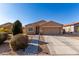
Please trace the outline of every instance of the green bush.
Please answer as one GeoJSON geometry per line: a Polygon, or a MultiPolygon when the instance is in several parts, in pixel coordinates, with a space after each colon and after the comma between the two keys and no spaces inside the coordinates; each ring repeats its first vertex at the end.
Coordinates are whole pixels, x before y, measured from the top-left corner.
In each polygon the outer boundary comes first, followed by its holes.
{"type": "Polygon", "coordinates": [[[18,33],[23,33],[22,29],[22,25],[20,21],[18,20],[15,22],[14,23],[12,29],[13,35],[20,34],[18,33]]]}
{"type": "Polygon", "coordinates": [[[6,40],[8,39],[8,33],[4,32],[1,32],[0,35],[0,44],[1,44],[6,40]]]}
{"type": "Polygon", "coordinates": [[[20,49],[22,49],[26,47],[27,47],[28,43],[28,36],[21,34],[17,34],[17,36],[16,34],[10,42],[10,45],[13,50],[16,51],[20,49]]]}
{"type": "Polygon", "coordinates": [[[9,30],[4,28],[0,28],[0,32],[9,32],[9,30]]]}

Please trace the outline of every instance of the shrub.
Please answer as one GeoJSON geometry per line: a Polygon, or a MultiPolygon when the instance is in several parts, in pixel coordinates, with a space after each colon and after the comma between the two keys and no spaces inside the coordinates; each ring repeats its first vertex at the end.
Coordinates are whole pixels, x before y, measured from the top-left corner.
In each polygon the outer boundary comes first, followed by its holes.
{"type": "Polygon", "coordinates": [[[26,47],[27,47],[28,43],[28,36],[21,34],[17,34],[17,36],[16,34],[10,42],[10,45],[13,50],[14,51],[18,51],[16,50],[22,49],[26,47]]]}
{"type": "Polygon", "coordinates": [[[0,32],[7,32],[8,34],[9,30],[4,28],[0,28],[0,32]]]}
{"type": "Polygon", "coordinates": [[[8,39],[8,33],[4,32],[1,32],[0,35],[0,44],[1,44],[6,40],[8,39]]]}
{"type": "Polygon", "coordinates": [[[4,28],[0,28],[0,32],[4,32],[4,28]]]}
{"type": "Polygon", "coordinates": [[[9,32],[9,30],[8,29],[4,29],[5,32],[9,32]]]}
{"type": "Polygon", "coordinates": [[[15,22],[14,22],[12,30],[14,36],[15,35],[23,32],[22,29],[22,25],[20,21],[18,20],[15,22]]]}

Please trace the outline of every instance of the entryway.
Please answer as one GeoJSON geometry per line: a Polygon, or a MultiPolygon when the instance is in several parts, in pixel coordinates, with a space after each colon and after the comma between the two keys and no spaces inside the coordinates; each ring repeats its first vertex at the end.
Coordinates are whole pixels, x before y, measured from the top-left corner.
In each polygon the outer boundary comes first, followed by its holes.
{"type": "Polygon", "coordinates": [[[39,26],[36,26],[36,32],[34,33],[39,34],[39,26]]]}

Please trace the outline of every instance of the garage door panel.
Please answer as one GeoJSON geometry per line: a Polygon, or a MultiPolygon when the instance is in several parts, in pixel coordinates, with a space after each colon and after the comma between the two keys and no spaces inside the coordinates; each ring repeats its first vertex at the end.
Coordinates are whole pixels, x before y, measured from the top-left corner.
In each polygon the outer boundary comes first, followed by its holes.
{"type": "Polygon", "coordinates": [[[60,34],[60,28],[49,28],[51,27],[47,28],[49,27],[42,29],[44,30],[44,34],[49,34],[47,35],[51,34],[49,35],[56,34],[60,34]]]}

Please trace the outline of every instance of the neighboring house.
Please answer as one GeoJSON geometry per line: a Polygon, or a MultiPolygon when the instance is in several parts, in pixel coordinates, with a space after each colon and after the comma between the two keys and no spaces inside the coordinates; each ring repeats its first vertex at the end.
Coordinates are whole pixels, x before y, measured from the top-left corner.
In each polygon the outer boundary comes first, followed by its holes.
{"type": "Polygon", "coordinates": [[[63,26],[63,30],[64,28],[66,33],[73,32],[74,32],[74,26],[71,24],[67,24],[63,26]]]}
{"type": "Polygon", "coordinates": [[[9,23],[7,23],[0,25],[0,28],[3,28],[9,30],[10,32],[13,24],[8,22],[9,23]]]}
{"type": "Polygon", "coordinates": [[[27,35],[28,34],[40,34],[47,35],[45,34],[49,35],[58,34],[62,34],[63,25],[53,21],[48,21],[42,20],[40,21],[26,25],[25,27],[27,35]]]}
{"type": "Polygon", "coordinates": [[[79,33],[79,22],[75,22],[77,23],[68,24],[64,25],[63,28],[63,30],[64,28],[67,33],[71,32],[74,33],[79,33]]]}
{"type": "Polygon", "coordinates": [[[9,23],[7,23],[0,25],[0,29],[1,28],[11,29],[11,28],[13,24],[8,22],[9,23]]]}

